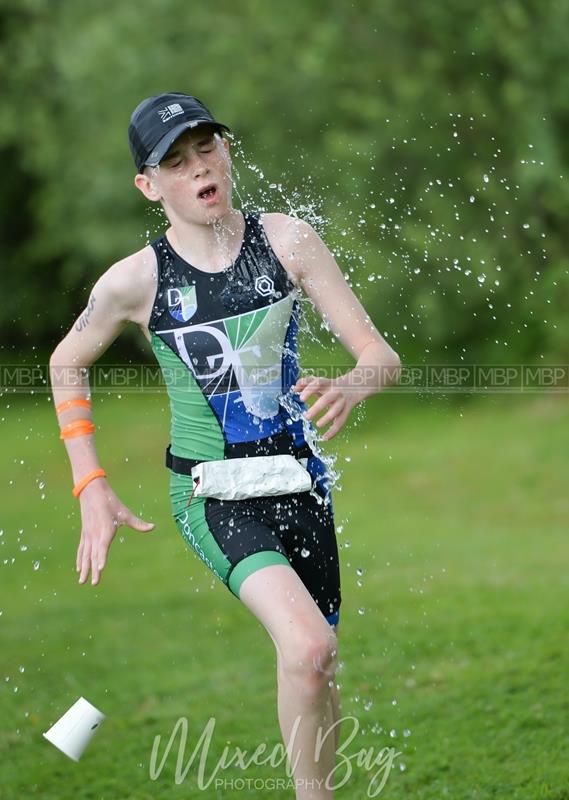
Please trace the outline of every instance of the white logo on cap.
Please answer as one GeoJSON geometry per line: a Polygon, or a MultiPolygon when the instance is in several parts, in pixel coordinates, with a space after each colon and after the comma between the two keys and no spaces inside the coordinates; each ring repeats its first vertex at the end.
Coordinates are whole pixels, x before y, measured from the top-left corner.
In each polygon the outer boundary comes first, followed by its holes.
{"type": "Polygon", "coordinates": [[[163,123],[167,122],[173,117],[183,113],[183,107],[178,103],[174,103],[162,109],[159,109],[157,113],[158,113],[163,123]]]}

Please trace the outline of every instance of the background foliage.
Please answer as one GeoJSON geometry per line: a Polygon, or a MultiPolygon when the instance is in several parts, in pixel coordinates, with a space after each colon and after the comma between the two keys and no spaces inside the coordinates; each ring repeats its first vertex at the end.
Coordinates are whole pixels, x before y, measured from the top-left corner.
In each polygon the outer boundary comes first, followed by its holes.
{"type": "MultiPolygon", "coordinates": [[[[5,301],[0,312],[0,330],[6,348],[52,349],[86,304],[91,285],[110,264],[141,247],[166,224],[133,186],[134,170],[125,136],[131,111],[143,97],[170,89],[196,94],[233,130],[238,195],[234,203],[299,213],[317,226],[379,327],[405,360],[436,358],[496,361],[568,357],[563,327],[569,292],[564,216],[568,205],[567,169],[569,5],[560,2],[470,0],[412,3],[407,0],[270,3],[251,0],[205,4],[176,0],[147,0],[143,2],[0,0],[0,63],[4,100],[0,112],[2,287],[5,301]]],[[[145,346],[134,329],[120,337],[126,351],[145,346]]]]}

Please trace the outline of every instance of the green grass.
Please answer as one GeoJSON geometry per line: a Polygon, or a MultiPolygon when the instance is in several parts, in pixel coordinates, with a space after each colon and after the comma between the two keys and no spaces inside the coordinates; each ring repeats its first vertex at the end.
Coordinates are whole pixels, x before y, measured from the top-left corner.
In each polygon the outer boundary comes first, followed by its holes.
{"type": "MultiPolygon", "coordinates": [[[[569,799],[567,648],[569,578],[567,568],[569,413],[566,398],[490,396],[465,404],[386,393],[367,402],[365,418],[328,444],[343,473],[335,495],[343,594],[339,635],[342,712],[357,719],[359,728],[346,754],[394,745],[401,752],[380,796],[392,798],[509,798],[569,799]]],[[[272,749],[280,740],[275,701],[275,662],[271,640],[252,616],[186,547],[169,516],[168,475],[162,460],[168,433],[168,411],[164,396],[96,396],[95,411],[99,456],[117,493],[135,512],[157,524],[152,534],[120,528],[99,586],[78,585],[74,565],[80,529],[79,507],[70,494],[71,474],[50,403],[42,396],[3,399],[2,424],[5,458],[2,465],[2,689],[2,798],[97,799],[293,797],[292,790],[200,790],[195,763],[181,784],[174,783],[175,753],[156,781],[149,778],[150,751],[157,733],[166,740],[180,716],[189,719],[186,761],[210,716],[215,718],[207,775],[227,744],[252,751],[263,740],[272,749]],[[82,694],[108,716],[78,764],[66,758],[40,735],[82,694]]],[[[352,762],[352,777],[335,796],[365,798],[371,773],[352,762]]],[[[237,766],[219,773],[224,779],[285,777],[284,767],[252,766],[244,773],[237,766]]],[[[341,732],[345,741],[353,723],[341,732]]]]}

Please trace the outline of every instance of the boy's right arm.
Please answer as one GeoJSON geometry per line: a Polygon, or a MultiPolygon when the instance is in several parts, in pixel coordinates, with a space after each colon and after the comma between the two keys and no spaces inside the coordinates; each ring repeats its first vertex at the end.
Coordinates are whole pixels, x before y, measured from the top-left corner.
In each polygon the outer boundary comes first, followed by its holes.
{"type": "MultiPolygon", "coordinates": [[[[86,307],[67,334],[53,351],[50,360],[50,377],[55,407],[65,400],[79,398],[90,399],[88,369],[108,348],[130,321],[139,321],[141,310],[148,306],[148,300],[154,290],[150,275],[147,251],[140,251],[115,264],[98,279],[92,290],[86,307]]],[[[103,476],[89,482],[79,495],[82,520],[81,538],[77,554],[76,567],[81,574],[78,582],[83,583],[92,569],[92,584],[98,583],[100,573],[105,564],[108,550],[119,525],[126,524],[138,530],[151,530],[154,526],[139,519],[119,500],[103,476]]],[[[92,434],[63,439],[71,464],[74,485],[93,470],[100,467],[92,434]]],[[[57,416],[60,428],[78,419],[92,419],[91,409],[75,406],[61,411],[57,416]]]]}

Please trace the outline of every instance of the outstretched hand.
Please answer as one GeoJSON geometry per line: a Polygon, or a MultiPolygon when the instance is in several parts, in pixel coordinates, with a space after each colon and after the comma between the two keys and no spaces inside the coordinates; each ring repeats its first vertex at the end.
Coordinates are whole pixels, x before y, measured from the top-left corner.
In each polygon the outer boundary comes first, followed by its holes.
{"type": "Polygon", "coordinates": [[[79,584],[86,582],[90,569],[92,574],[92,585],[96,585],[99,581],[100,574],[106,564],[107,554],[118,527],[125,525],[137,531],[150,532],[154,527],[154,523],[146,522],[138,517],[120,501],[105,479],[97,479],[84,488],[80,496],[82,523],[81,536],[76,559],[76,570],[80,571],[79,584]]]}
{"type": "Polygon", "coordinates": [[[303,415],[306,420],[311,420],[323,410],[328,408],[328,411],[316,421],[316,425],[320,428],[328,423],[332,423],[322,437],[323,440],[330,440],[338,433],[345,423],[351,411],[359,399],[354,392],[346,384],[341,382],[341,378],[335,380],[323,377],[307,376],[297,380],[295,384],[291,387],[294,392],[299,392],[299,399],[304,402],[312,395],[318,395],[318,399],[313,404],[303,415]]]}

